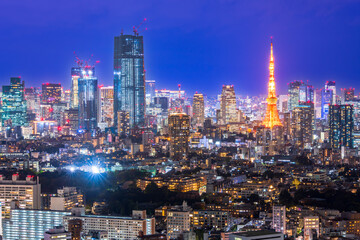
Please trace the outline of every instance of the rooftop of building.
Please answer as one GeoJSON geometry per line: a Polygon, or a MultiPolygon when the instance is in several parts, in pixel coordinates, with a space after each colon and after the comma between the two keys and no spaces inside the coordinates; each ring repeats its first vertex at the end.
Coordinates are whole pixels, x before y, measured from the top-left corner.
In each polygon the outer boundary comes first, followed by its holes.
{"type": "Polygon", "coordinates": [[[278,234],[283,234],[281,233],[270,230],[260,230],[258,231],[250,231],[241,233],[237,233],[234,235],[237,235],[247,237],[253,237],[265,235],[278,234]]]}

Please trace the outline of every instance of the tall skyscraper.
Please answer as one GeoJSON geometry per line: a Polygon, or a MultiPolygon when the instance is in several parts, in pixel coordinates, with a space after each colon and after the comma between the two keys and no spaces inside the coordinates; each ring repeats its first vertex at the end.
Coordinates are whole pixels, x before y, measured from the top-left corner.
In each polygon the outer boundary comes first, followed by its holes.
{"type": "Polygon", "coordinates": [[[341,100],[342,104],[346,104],[344,103],[348,101],[353,101],[355,98],[355,89],[350,87],[349,89],[344,88],[344,90],[342,87],[341,92],[341,100]]]}
{"type": "Polygon", "coordinates": [[[71,86],[70,107],[73,108],[78,108],[79,104],[79,89],[78,82],[79,78],[82,78],[82,68],[80,67],[73,67],[71,70],[71,79],[72,77],[71,86]]]}
{"type": "Polygon", "coordinates": [[[35,114],[35,118],[38,119],[40,118],[40,90],[41,89],[32,87],[30,88],[25,88],[25,96],[27,107],[27,112],[31,114],[35,114]]]}
{"type": "Polygon", "coordinates": [[[322,89],[321,96],[321,119],[327,119],[329,111],[329,107],[332,103],[333,95],[333,91],[326,88],[324,89],[322,89]]]}
{"type": "Polygon", "coordinates": [[[282,232],[280,233],[286,234],[286,207],[284,206],[275,206],[274,204],[273,209],[273,221],[272,219],[273,229],[277,232],[282,232]]]}
{"type": "Polygon", "coordinates": [[[197,93],[195,93],[193,99],[193,122],[195,126],[203,126],[205,118],[204,115],[204,98],[203,94],[197,93]]]}
{"type": "Polygon", "coordinates": [[[146,85],[145,87],[146,91],[146,104],[147,106],[151,104],[153,101],[154,96],[155,98],[155,80],[147,80],[145,81],[146,85]]]}
{"type": "Polygon", "coordinates": [[[107,126],[110,127],[114,124],[113,120],[114,116],[113,105],[114,107],[114,90],[113,86],[108,86],[110,87],[100,87],[99,94],[99,102],[98,107],[99,105],[98,116],[99,114],[98,119],[99,123],[107,123],[107,126]]]}
{"type": "Polygon", "coordinates": [[[270,73],[269,77],[268,90],[267,105],[267,109],[265,117],[263,121],[263,126],[264,124],[266,128],[271,128],[271,129],[275,126],[282,126],[282,124],[279,118],[277,106],[277,101],[275,84],[274,71],[274,64],[273,49],[273,45],[271,40],[271,50],[269,68],[270,73]]]}
{"type": "Polygon", "coordinates": [[[313,86],[312,86],[308,84],[304,84],[299,87],[299,102],[302,103],[307,103],[314,102],[314,90],[313,86]]]}
{"type": "Polygon", "coordinates": [[[331,104],[336,104],[337,97],[336,86],[336,82],[334,81],[326,81],[325,85],[325,89],[328,90],[332,91],[332,95],[331,104]]]}
{"type": "Polygon", "coordinates": [[[22,82],[20,77],[12,77],[10,80],[10,85],[2,87],[2,111],[1,118],[3,127],[20,126],[24,126],[28,123],[27,120],[27,106],[24,93],[25,85],[23,80],[22,82]]]}
{"type": "Polygon", "coordinates": [[[124,111],[129,112],[130,120],[130,126],[132,127],[144,125],[145,119],[145,81],[144,60],[143,37],[135,33],[135,35],[122,35],[115,37],[114,46],[114,123],[117,124],[117,111],[124,111]]]}
{"type": "Polygon", "coordinates": [[[178,159],[182,158],[184,154],[188,152],[189,143],[190,129],[190,117],[187,115],[183,113],[174,113],[169,115],[168,120],[169,127],[170,143],[170,156],[176,159],[178,159]]]}
{"type": "Polygon", "coordinates": [[[236,105],[236,98],[235,94],[234,87],[233,85],[223,85],[222,90],[220,104],[220,110],[221,124],[227,124],[231,122],[236,122],[237,118],[236,105]]]}
{"type": "Polygon", "coordinates": [[[79,119],[79,128],[90,132],[94,135],[94,132],[97,127],[97,121],[98,113],[97,115],[98,107],[98,80],[94,75],[95,71],[94,67],[88,66],[84,66],[82,73],[83,77],[78,79],[79,93],[79,111],[78,115],[79,119]]]}
{"type": "Polygon", "coordinates": [[[299,95],[300,91],[299,90],[301,85],[302,87],[303,83],[304,82],[296,80],[290,83],[289,82],[288,93],[289,98],[288,103],[288,110],[291,111],[298,105],[299,101],[299,95]]]}
{"type": "Polygon", "coordinates": [[[42,97],[41,99],[42,103],[51,103],[49,104],[56,103],[60,103],[61,101],[61,95],[62,91],[61,84],[51,83],[46,83],[42,84],[42,97]]]}
{"type": "Polygon", "coordinates": [[[313,140],[313,133],[312,131],[314,123],[314,107],[313,103],[304,103],[300,105],[299,105],[293,109],[292,114],[291,129],[292,127],[292,138],[296,147],[302,149],[305,147],[310,147],[311,144],[313,140]]]}
{"type": "Polygon", "coordinates": [[[329,133],[329,137],[330,143],[332,148],[339,148],[343,146],[351,148],[353,147],[353,128],[354,124],[353,115],[353,105],[330,105],[329,116],[329,124],[330,128],[329,133]]]}

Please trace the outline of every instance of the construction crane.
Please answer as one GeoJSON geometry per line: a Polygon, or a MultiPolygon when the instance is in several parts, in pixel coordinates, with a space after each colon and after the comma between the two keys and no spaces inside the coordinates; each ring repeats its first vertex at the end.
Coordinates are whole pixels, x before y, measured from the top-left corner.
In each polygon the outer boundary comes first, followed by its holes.
{"type": "Polygon", "coordinates": [[[85,61],[79,58],[75,51],[74,50],[75,59],[76,59],[75,61],[80,68],[85,68],[89,69],[90,68],[94,68],[96,64],[100,63],[100,61],[98,60],[93,63],[95,64],[90,65],[93,55],[92,53],[90,57],[87,61],[86,59],[85,61]]]}
{"type": "MultiPolygon", "coordinates": [[[[136,36],[138,36],[141,31],[139,30],[141,30],[140,27],[146,23],[147,19],[145,17],[142,22],[136,27],[137,26],[133,26],[133,31],[136,36]]],[[[142,29],[143,31],[148,29],[146,28],[142,29]]]]}

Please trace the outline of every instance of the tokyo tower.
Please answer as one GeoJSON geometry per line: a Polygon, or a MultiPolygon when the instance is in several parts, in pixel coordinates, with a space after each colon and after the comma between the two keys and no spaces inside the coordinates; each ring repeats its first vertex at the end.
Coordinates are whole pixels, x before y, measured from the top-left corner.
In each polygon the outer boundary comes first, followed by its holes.
{"type": "Polygon", "coordinates": [[[282,124],[279,118],[277,107],[277,100],[275,88],[274,67],[273,47],[272,40],[271,41],[271,51],[269,67],[270,74],[269,77],[268,90],[267,105],[267,109],[265,117],[263,121],[263,126],[264,124],[266,128],[271,128],[271,129],[275,126],[282,126],[282,124]]]}

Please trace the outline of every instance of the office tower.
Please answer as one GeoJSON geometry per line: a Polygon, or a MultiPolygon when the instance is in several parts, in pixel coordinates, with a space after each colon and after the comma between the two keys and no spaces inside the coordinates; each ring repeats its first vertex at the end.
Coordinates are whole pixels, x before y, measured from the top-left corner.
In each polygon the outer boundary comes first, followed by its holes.
{"type": "Polygon", "coordinates": [[[314,90],[313,86],[312,86],[308,84],[301,84],[303,85],[299,86],[299,102],[301,103],[305,103],[314,102],[314,90]]]}
{"type": "Polygon", "coordinates": [[[117,121],[118,121],[116,125],[117,125],[117,131],[119,136],[126,136],[130,134],[130,116],[129,112],[123,111],[117,111],[117,121]]]}
{"type": "Polygon", "coordinates": [[[68,221],[68,232],[72,233],[71,234],[71,239],[74,240],[81,240],[82,227],[83,223],[82,220],[78,219],[73,219],[68,221]]]}
{"type": "Polygon", "coordinates": [[[304,217],[304,240],[320,239],[319,238],[320,231],[319,226],[319,217],[317,216],[307,216],[309,217],[304,217]]]}
{"type": "Polygon", "coordinates": [[[193,99],[193,106],[192,104],[193,112],[193,120],[192,120],[195,126],[203,126],[205,118],[204,113],[205,115],[204,108],[204,99],[203,94],[197,93],[195,93],[193,99]]]}
{"type": "Polygon", "coordinates": [[[343,88],[345,89],[341,88],[341,103],[344,104],[348,101],[353,101],[355,98],[355,89],[350,87],[349,89],[343,88]]]}
{"type": "Polygon", "coordinates": [[[42,103],[50,103],[48,104],[56,103],[60,103],[61,101],[61,95],[62,91],[61,84],[51,83],[46,83],[42,84],[42,90],[41,99],[42,103]]]}
{"type": "Polygon", "coordinates": [[[288,103],[288,110],[291,111],[298,105],[299,101],[299,97],[300,90],[299,92],[300,86],[302,86],[305,84],[301,81],[298,81],[296,80],[290,83],[289,82],[288,93],[289,98],[288,103]]]}
{"type": "Polygon", "coordinates": [[[21,82],[21,77],[12,77],[10,80],[10,85],[4,86],[2,88],[2,115],[1,113],[2,125],[4,127],[19,126],[23,126],[27,125],[27,106],[25,98],[24,90],[25,86],[24,81],[21,82]]]}
{"type": "Polygon", "coordinates": [[[28,113],[32,113],[35,114],[35,119],[39,119],[40,117],[40,89],[35,87],[30,87],[32,88],[25,88],[25,98],[27,106],[27,109],[28,113]]]}
{"type": "Polygon", "coordinates": [[[276,91],[274,73],[274,64],[273,49],[273,45],[271,40],[271,50],[269,68],[270,73],[269,78],[268,88],[267,107],[266,113],[265,117],[263,121],[263,125],[267,128],[271,128],[271,129],[275,126],[282,126],[282,124],[279,118],[277,106],[277,102],[276,91]]]}
{"type": "Polygon", "coordinates": [[[78,219],[82,221],[82,229],[84,234],[88,234],[95,230],[95,231],[108,232],[108,239],[122,240],[125,239],[136,239],[140,231],[146,235],[150,235],[155,233],[155,218],[147,218],[145,214],[139,215],[135,213],[140,211],[133,210],[133,214],[132,217],[107,216],[97,215],[92,215],[76,214],[72,215],[64,216],[64,223],[65,229],[69,229],[69,221],[74,219],[78,219]]]}
{"type": "Polygon", "coordinates": [[[82,74],[82,67],[73,67],[71,70],[71,79],[72,77],[71,86],[71,90],[70,103],[70,107],[73,108],[78,108],[79,106],[79,91],[78,80],[83,77],[82,74]]]}
{"type": "Polygon", "coordinates": [[[280,233],[286,234],[286,207],[284,206],[275,206],[274,204],[273,209],[273,217],[272,221],[273,229],[277,232],[282,232],[280,233]]]}
{"type": "Polygon", "coordinates": [[[288,111],[288,103],[289,99],[288,95],[279,95],[278,102],[278,109],[280,113],[284,113],[288,111]]]}
{"type": "Polygon", "coordinates": [[[154,103],[155,105],[159,105],[159,106],[163,112],[167,112],[169,108],[169,99],[166,97],[155,97],[154,99],[154,103]]]}
{"type": "Polygon", "coordinates": [[[332,148],[339,148],[342,146],[350,148],[354,147],[353,146],[353,128],[354,124],[353,115],[353,105],[331,105],[329,112],[329,125],[330,129],[329,132],[329,137],[330,143],[332,148]]]}
{"type": "Polygon", "coordinates": [[[145,121],[145,81],[144,60],[143,37],[137,34],[133,35],[122,35],[115,37],[114,42],[114,123],[117,124],[118,111],[124,111],[129,112],[130,119],[130,127],[132,128],[136,126],[143,126],[145,121]]]}
{"type": "Polygon", "coordinates": [[[314,99],[314,103],[315,117],[316,119],[320,119],[322,114],[322,89],[317,89],[315,90],[314,99]]]}
{"type": "Polygon", "coordinates": [[[75,207],[84,207],[84,197],[82,193],[75,188],[77,187],[63,187],[62,189],[58,189],[57,191],[57,195],[50,198],[50,210],[69,211],[75,207]]]}
{"type": "Polygon", "coordinates": [[[97,115],[98,107],[98,81],[94,74],[94,67],[90,66],[84,66],[82,73],[82,77],[78,79],[79,95],[79,125],[79,129],[84,130],[91,132],[93,136],[97,127],[97,121],[98,113],[97,115]]]}
{"type": "Polygon", "coordinates": [[[336,85],[335,81],[326,81],[325,85],[325,89],[328,90],[332,92],[332,95],[331,104],[336,104],[337,102],[336,103],[337,94],[336,89],[336,85]]]}
{"type": "Polygon", "coordinates": [[[223,85],[222,90],[221,96],[220,105],[221,124],[227,124],[231,122],[236,122],[236,117],[237,119],[236,112],[236,98],[235,94],[234,87],[233,85],[223,85]]]}
{"type": "Polygon", "coordinates": [[[66,229],[62,226],[57,226],[54,228],[49,230],[44,233],[44,240],[49,240],[53,239],[60,240],[65,240],[69,239],[70,240],[72,239],[71,234],[71,233],[64,230],[66,229]]]}
{"type": "Polygon", "coordinates": [[[295,146],[301,149],[308,148],[312,143],[313,139],[313,135],[314,115],[314,107],[313,103],[302,103],[295,107],[292,112],[292,119],[291,123],[292,133],[292,138],[294,142],[295,146]]]}
{"type": "Polygon", "coordinates": [[[7,240],[32,239],[30,240],[40,240],[44,239],[44,233],[50,229],[63,225],[63,216],[72,214],[71,212],[59,211],[42,210],[26,209],[22,209],[12,208],[11,211],[11,218],[8,220],[4,220],[3,226],[3,238],[7,240]]]}
{"type": "Polygon", "coordinates": [[[79,128],[79,110],[77,109],[71,108],[66,110],[65,109],[64,116],[64,125],[68,126],[70,131],[70,133],[75,134],[79,128]]]}
{"type": "Polygon", "coordinates": [[[6,218],[10,217],[11,202],[15,200],[18,201],[19,208],[26,209],[40,209],[41,205],[41,185],[38,179],[36,179],[32,176],[27,176],[25,180],[19,180],[19,174],[12,174],[12,180],[5,180],[3,176],[0,176],[0,201],[2,204],[2,216],[6,218]],[[11,191],[8,190],[11,189],[11,191]]]}
{"type": "Polygon", "coordinates": [[[183,157],[188,151],[189,140],[190,132],[190,117],[187,115],[183,113],[174,113],[169,115],[168,120],[170,140],[170,156],[174,158],[179,159],[183,157]]]}
{"type": "Polygon", "coordinates": [[[146,98],[146,104],[147,106],[151,104],[153,101],[154,96],[155,98],[155,80],[146,80],[145,82],[146,98]]]}
{"type": "Polygon", "coordinates": [[[321,119],[327,119],[329,111],[329,107],[332,103],[333,95],[333,91],[325,88],[326,89],[322,89],[321,102],[321,119]]]}
{"type": "Polygon", "coordinates": [[[101,87],[99,93],[100,91],[99,100],[99,109],[98,113],[99,113],[98,119],[99,123],[107,123],[107,127],[111,127],[114,123],[113,121],[114,117],[114,113],[113,109],[114,103],[114,90],[113,86],[108,86],[110,87],[101,87]]]}

